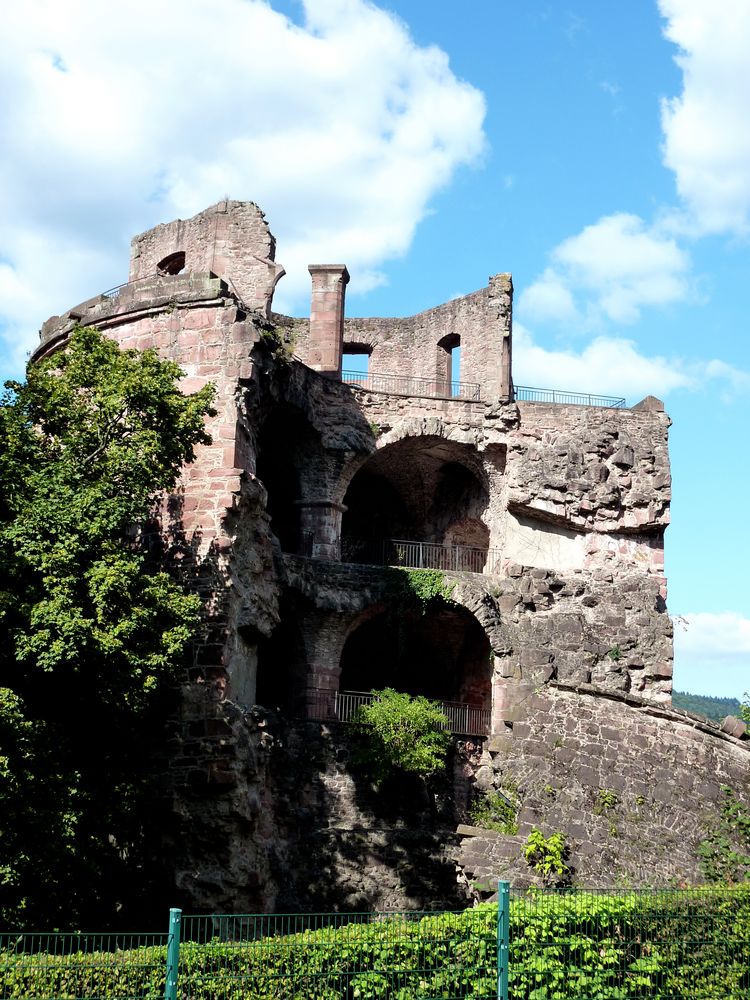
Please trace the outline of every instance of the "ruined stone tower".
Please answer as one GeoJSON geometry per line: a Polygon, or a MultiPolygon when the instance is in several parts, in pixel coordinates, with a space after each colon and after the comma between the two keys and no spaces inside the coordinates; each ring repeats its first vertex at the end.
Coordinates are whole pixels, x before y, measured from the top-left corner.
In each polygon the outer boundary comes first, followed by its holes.
{"type": "MultiPolygon", "coordinates": [[[[162,529],[171,546],[178,546],[206,605],[205,629],[182,694],[179,761],[171,772],[179,852],[174,881],[193,904],[247,909],[321,902],[353,906],[364,857],[373,873],[358,905],[421,905],[456,892],[455,867],[479,876],[513,869],[515,844],[455,832],[455,817],[477,789],[521,787],[520,834],[537,822],[555,824],[581,845],[581,870],[592,878],[609,850],[586,803],[605,787],[625,799],[659,794],[681,818],[661,819],[655,798],[653,835],[674,844],[678,862],[652,850],[654,873],[695,870],[690,848],[700,821],[684,800],[699,779],[718,798],[718,773],[746,775],[746,745],[671,709],[672,633],[667,612],[662,543],[669,516],[668,416],[653,396],[627,408],[625,401],[514,386],[512,374],[512,283],[509,273],[492,276],[487,287],[408,318],[346,318],[344,305],[349,273],[344,265],[311,265],[312,297],[309,319],[272,313],[273,289],[284,271],[275,261],[275,242],[258,206],[225,200],[190,219],[159,226],[133,239],[129,282],[44,323],[36,358],[62,346],[76,323],[99,326],[125,347],[154,348],[183,367],[185,392],[211,381],[217,386],[217,413],[209,428],[213,441],[185,471],[180,492],[165,504],[162,529]],[[415,889],[395,862],[396,823],[381,845],[374,831],[377,806],[346,769],[344,727],[369,691],[386,685],[443,702],[459,744],[451,812],[439,821],[454,833],[425,846],[417,828],[404,850],[454,872],[449,890],[436,878],[415,889]],[[402,609],[394,629],[393,580],[399,569],[438,571],[451,588],[450,601],[430,603],[424,613],[402,609]],[[309,888],[314,852],[326,858],[330,894],[309,888]],[[220,830],[221,850],[209,848],[208,825],[220,830]]],[[[636,881],[645,848],[629,844],[607,861],[608,881],[618,866],[636,881]]]]}

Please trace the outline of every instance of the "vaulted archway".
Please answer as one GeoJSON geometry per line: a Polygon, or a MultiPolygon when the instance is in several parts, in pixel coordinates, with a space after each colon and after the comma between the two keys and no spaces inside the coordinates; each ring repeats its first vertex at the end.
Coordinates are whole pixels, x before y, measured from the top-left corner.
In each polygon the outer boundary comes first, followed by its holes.
{"type": "MultiPolygon", "coordinates": [[[[391,562],[384,547],[395,541],[428,544],[434,554],[436,546],[472,546],[480,552],[475,565],[465,567],[480,572],[482,567],[481,551],[489,547],[489,531],[481,520],[490,500],[487,482],[480,455],[472,445],[431,435],[404,438],[380,449],[364,463],[352,479],[344,497],[345,512],[342,523],[342,559],[354,562],[391,562]]],[[[461,568],[436,563],[432,568],[461,568]]]]}

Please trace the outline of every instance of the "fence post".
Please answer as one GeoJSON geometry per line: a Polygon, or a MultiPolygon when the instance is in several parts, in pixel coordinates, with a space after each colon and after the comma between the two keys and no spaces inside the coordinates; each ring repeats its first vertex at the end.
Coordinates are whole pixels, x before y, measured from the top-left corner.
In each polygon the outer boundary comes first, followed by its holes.
{"type": "Polygon", "coordinates": [[[508,1000],[509,974],[509,892],[510,886],[508,881],[498,881],[498,888],[497,953],[497,1000],[508,1000]]]}
{"type": "Polygon", "coordinates": [[[166,963],[166,975],[164,1000],[177,1000],[180,940],[181,918],[182,909],[170,908],[166,963]]]}

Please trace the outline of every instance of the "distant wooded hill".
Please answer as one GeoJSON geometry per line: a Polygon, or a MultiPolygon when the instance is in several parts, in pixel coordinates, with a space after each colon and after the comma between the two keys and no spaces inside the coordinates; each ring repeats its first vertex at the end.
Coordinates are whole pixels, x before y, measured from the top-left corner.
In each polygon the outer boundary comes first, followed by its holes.
{"type": "Polygon", "coordinates": [[[740,702],[734,698],[704,696],[678,691],[673,691],[672,696],[673,707],[682,709],[707,716],[710,720],[721,722],[727,715],[740,716],[740,702]]]}

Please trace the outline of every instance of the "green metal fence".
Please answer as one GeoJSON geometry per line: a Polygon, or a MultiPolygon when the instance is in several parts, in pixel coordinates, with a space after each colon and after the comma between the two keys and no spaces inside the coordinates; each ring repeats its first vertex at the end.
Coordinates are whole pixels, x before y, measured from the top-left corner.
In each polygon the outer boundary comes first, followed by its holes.
{"type": "Polygon", "coordinates": [[[165,995],[167,934],[51,933],[2,933],[0,937],[0,997],[15,1000],[93,1000],[103,998],[122,1000],[161,1000],[165,995]]]}
{"type": "Polygon", "coordinates": [[[461,912],[247,916],[221,917],[183,917],[179,965],[181,982],[190,980],[196,993],[205,985],[221,992],[205,994],[213,997],[323,1000],[426,997],[454,999],[497,1000],[496,935],[497,912],[494,907],[461,912]]]}
{"type": "Polygon", "coordinates": [[[508,977],[509,1000],[525,1000],[595,998],[599,1000],[708,1000],[748,1000],[750,996],[750,885],[733,887],[668,890],[536,892],[511,895],[508,977]]]}
{"type": "Polygon", "coordinates": [[[735,888],[606,892],[536,890],[511,893],[508,883],[499,883],[498,902],[460,912],[406,913],[182,916],[180,910],[171,910],[168,932],[160,934],[0,934],[0,1000],[272,1000],[566,1000],[750,1000],[750,885],[735,888]]]}

